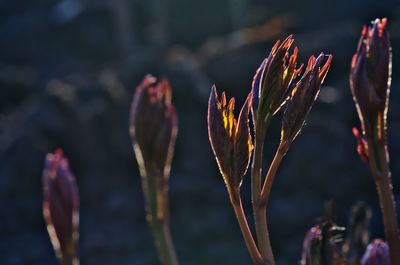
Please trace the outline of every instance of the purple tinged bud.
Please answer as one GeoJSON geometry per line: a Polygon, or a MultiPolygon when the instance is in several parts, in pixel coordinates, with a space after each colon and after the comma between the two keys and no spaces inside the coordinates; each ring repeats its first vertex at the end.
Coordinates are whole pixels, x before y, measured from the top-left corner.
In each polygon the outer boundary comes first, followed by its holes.
{"type": "Polygon", "coordinates": [[[345,264],[344,259],[341,254],[338,250],[338,243],[342,241],[342,233],[344,229],[343,227],[339,227],[331,221],[326,220],[314,226],[307,232],[303,242],[303,247],[302,258],[300,264],[303,265],[341,265],[345,264]]]}
{"type": "Polygon", "coordinates": [[[350,74],[350,83],[351,89],[361,123],[362,131],[364,135],[368,128],[379,128],[379,136],[382,141],[386,136],[386,117],[388,105],[388,98],[390,90],[391,78],[391,48],[388,31],[386,30],[387,18],[380,19],[382,20],[377,19],[371,23],[372,25],[368,27],[364,26],[361,35],[357,50],[352,59],[350,74]]]}
{"type": "Polygon", "coordinates": [[[165,79],[159,81],[151,75],[147,75],[142,82],[136,89],[131,109],[130,118],[130,134],[142,178],[142,181],[148,214],[157,212],[157,216],[148,216],[148,218],[154,218],[166,220],[169,218],[168,198],[167,193],[168,189],[169,175],[175,144],[178,128],[178,118],[174,107],[171,102],[172,92],[169,82],[165,79]]]}
{"type": "Polygon", "coordinates": [[[361,261],[361,265],[390,265],[390,261],[389,248],[385,241],[379,239],[375,239],[373,242],[368,245],[366,250],[363,256],[361,261]]]}
{"type": "Polygon", "coordinates": [[[320,225],[314,225],[306,234],[303,243],[303,250],[302,254],[301,265],[319,265],[320,263],[321,258],[322,238],[322,233],[320,225]]]}
{"type": "Polygon", "coordinates": [[[208,129],[209,139],[221,173],[227,186],[229,191],[233,188],[240,188],[241,183],[249,165],[251,154],[253,147],[250,133],[248,117],[250,109],[251,99],[251,93],[250,93],[239,114],[238,121],[234,116],[234,99],[232,98],[227,105],[225,92],[219,101],[215,85],[213,87],[210,96],[208,110],[208,129]]]}
{"type": "Polygon", "coordinates": [[[43,173],[43,187],[44,191],[43,208],[43,214],[47,225],[47,229],[54,249],[61,264],[66,265],[74,264],[75,265],[79,263],[77,257],[79,214],[79,199],[78,190],[76,185],[75,178],[71,172],[69,166],[67,159],[63,155],[62,149],[58,149],[54,154],[52,153],[47,154],[45,161],[45,167],[43,173]]]}
{"type": "Polygon", "coordinates": [[[282,123],[281,140],[283,144],[285,142],[290,143],[295,139],[301,130],[305,122],[305,120],[313,105],[319,93],[321,85],[325,78],[330,67],[330,64],[332,60],[332,56],[330,54],[327,58],[322,52],[316,59],[314,56],[310,57],[307,67],[302,77],[296,84],[291,94],[284,113],[282,123]]]}
{"type": "Polygon", "coordinates": [[[252,88],[252,103],[253,123],[257,125],[264,126],[266,121],[271,118],[274,114],[278,112],[281,107],[286,101],[293,86],[292,85],[293,81],[299,73],[301,69],[296,69],[296,63],[298,50],[296,46],[292,54],[289,53],[289,50],[294,41],[292,36],[289,36],[281,43],[277,40],[268,57],[262,62],[253,79],[252,88]]]}

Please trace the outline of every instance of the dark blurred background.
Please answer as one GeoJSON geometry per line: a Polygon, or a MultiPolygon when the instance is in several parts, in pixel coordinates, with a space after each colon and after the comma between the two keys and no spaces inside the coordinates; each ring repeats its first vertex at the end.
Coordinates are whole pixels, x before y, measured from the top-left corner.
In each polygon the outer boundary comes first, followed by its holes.
{"type": "MultiPolygon", "coordinates": [[[[253,74],[276,40],[293,33],[300,50],[300,60],[305,62],[309,56],[323,51],[334,55],[333,64],[317,101],[300,136],[292,146],[279,171],[270,202],[269,219],[273,248],[279,264],[296,264],[300,257],[303,234],[323,213],[323,201],[333,199],[337,205],[338,225],[346,225],[351,206],[361,199],[373,208],[372,237],[383,237],[383,232],[374,184],[367,168],[358,157],[351,128],[359,125],[348,84],[348,75],[351,57],[355,51],[362,25],[377,17],[388,17],[393,48],[393,79],[389,117],[389,138],[394,187],[397,201],[400,205],[400,67],[400,3],[396,1],[359,0],[312,1],[210,0],[197,1],[177,0],[55,0],[25,1],[0,1],[0,265],[30,265],[57,264],[46,230],[41,211],[42,195],[41,176],[45,154],[59,147],[64,149],[77,179],[81,200],[80,255],[82,264],[159,264],[144,214],[140,179],[128,132],[128,116],[134,89],[146,73],[169,77],[173,87],[173,99],[179,115],[179,132],[171,176],[172,231],[181,264],[247,264],[251,263],[208,142],[206,122],[207,99],[212,83],[236,98],[240,106],[249,92],[253,74]]],[[[265,165],[270,162],[278,143],[280,121],[279,114],[269,131],[265,151],[265,165]]],[[[252,223],[250,207],[250,179],[246,177],[242,190],[248,217],[252,223]]]]}

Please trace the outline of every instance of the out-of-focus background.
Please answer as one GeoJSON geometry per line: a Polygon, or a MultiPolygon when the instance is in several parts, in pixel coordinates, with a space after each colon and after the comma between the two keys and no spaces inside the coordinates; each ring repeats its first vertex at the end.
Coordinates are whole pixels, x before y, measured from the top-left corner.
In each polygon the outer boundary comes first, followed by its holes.
{"type": "MultiPolygon", "coordinates": [[[[240,106],[249,92],[253,74],[276,40],[293,33],[300,52],[300,61],[306,62],[309,56],[323,51],[334,55],[332,67],[303,131],[292,146],[279,171],[270,202],[269,217],[272,243],[278,264],[296,264],[300,257],[303,235],[323,212],[323,201],[333,199],[336,203],[339,225],[346,225],[351,205],[360,200],[366,201],[373,208],[372,237],[382,237],[383,233],[374,185],[368,170],[356,154],[356,143],[350,128],[359,125],[348,84],[348,75],[351,57],[355,51],[362,25],[377,17],[388,17],[393,48],[393,79],[389,117],[389,138],[394,187],[396,199],[400,205],[400,67],[400,2],[394,1],[359,0],[312,1],[210,0],[197,1],[177,0],[58,0],[26,1],[0,1],[0,265],[57,265],[41,213],[42,194],[41,177],[45,153],[63,148],[77,179],[81,200],[80,255],[82,265],[159,264],[144,214],[140,180],[128,133],[128,116],[134,89],[146,73],[168,77],[173,85],[173,99],[179,115],[179,132],[171,176],[172,231],[181,264],[251,264],[208,141],[206,122],[207,100],[212,83],[235,98],[240,106]]],[[[269,164],[278,142],[281,118],[278,114],[268,134],[265,164],[269,164]]],[[[247,176],[242,189],[249,222],[252,223],[249,180],[247,176]]]]}

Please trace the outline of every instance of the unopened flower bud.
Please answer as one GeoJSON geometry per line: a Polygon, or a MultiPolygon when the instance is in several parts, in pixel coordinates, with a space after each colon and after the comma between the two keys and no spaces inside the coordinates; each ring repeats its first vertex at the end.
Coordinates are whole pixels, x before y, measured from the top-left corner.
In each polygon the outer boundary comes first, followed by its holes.
{"type": "Polygon", "coordinates": [[[388,104],[388,98],[391,79],[391,47],[388,33],[386,29],[387,19],[385,18],[381,20],[376,19],[369,28],[364,25],[360,40],[357,48],[357,52],[353,56],[350,73],[350,83],[351,89],[361,123],[363,134],[368,127],[374,128],[378,127],[380,140],[386,135],[386,116],[388,104]]]}
{"type": "Polygon", "coordinates": [[[71,172],[69,166],[67,159],[63,155],[62,149],[58,149],[54,154],[52,153],[47,154],[45,161],[45,166],[43,174],[43,187],[44,191],[43,208],[44,217],[53,247],[61,264],[65,265],[78,264],[77,253],[78,240],[79,210],[79,197],[77,188],[75,178],[71,172]]]}
{"type": "Polygon", "coordinates": [[[168,219],[168,199],[167,195],[169,175],[178,127],[178,119],[174,107],[171,102],[172,91],[168,81],[164,79],[158,82],[155,77],[148,75],[136,89],[131,109],[130,118],[130,134],[141,174],[147,210],[151,213],[157,212],[157,216],[148,216],[148,218],[168,219]]]}
{"type": "Polygon", "coordinates": [[[289,143],[293,141],[299,133],[303,126],[307,116],[311,109],[319,93],[321,85],[328,72],[332,58],[330,54],[325,62],[325,56],[322,52],[316,59],[313,55],[309,60],[307,67],[302,77],[296,84],[292,92],[288,103],[285,110],[282,122],[281,141],[283,143],[289,143]]]}
{"type": "Polygon", "coordinates": [[[238,121],[234,116],[234,97],[227,103],[224,92],[221,99],[219,101],[215,85],[213,87],[210,95],[208,111],[208,129],[209,139],[221,173],[228,188],[228,192],[232,188],[239,188],[246,172],[250,161],[251,153],[253,147],[248,122],[248,118],[251,101],[251,93],[250,93],[239,114],[238,121]]]}
{"type": "Polygon", "coordinates": [[[297,76],[301,69],[296,69],[296,65],[298,49],[295,47],[293,54],[289,54],[289,50],[294,40],[291,35],[281,43],[277,40],[269,55],[262,63],[258,69],[253,79],[252,88],[252,105],[253,121],[255,125],[263,126],[267,120],[271,118],[281,107],[286,101],[292,87],[292,81],[297,76]]]}
{"type": "Polygon", "coordinates": [[[388,245],[384,241],[379,239],[375,239],[373,242],[368,245],[365,253],[362,259],[361,264],[362,265],[390,265],[390,258],[388,245]]]}

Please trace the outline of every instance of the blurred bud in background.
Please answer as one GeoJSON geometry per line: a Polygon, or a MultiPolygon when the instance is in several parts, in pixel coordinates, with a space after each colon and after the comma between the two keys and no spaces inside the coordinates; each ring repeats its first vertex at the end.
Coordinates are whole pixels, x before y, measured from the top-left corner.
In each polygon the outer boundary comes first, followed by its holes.
{"type": "Polygon", "coordinates": [[[320,264],[321,258],[322,236],[320,225],[314,225],[306,234],[303,243],[303,249],[302,254],[301,265],[309,265],[320,264]]]}
{"type": "Polygon", "coordinates": [[[388,245],[384,241],[379,239],[375,239],[372,243],[369,244],[363,257],[362,258],[361,265],[390,265],[390,258],[388,245]]]}
{"type": "Polygon", "coordinates": [[[302,258],[300,264],[303,265],[348,265],[339,247],[343,240],[342,236],[345,229],[336,225],[334,221],[336,214],[334,205],[332,201],[327,201],[324,206],[325,210],[324,216],[319,223],[315,225],[307,232],[303,242],[303,247],[302,258]]]}
{"type": "Polygon", "coordinates": [[[362,257],[370,240],[369,235],[369,223],[372,215],[371,210],[364,202],[359,202],[352,207],[352,208],[345,242],[342,249],[348,261],[349,265],[359,265],[362,257]]]}
{"type": "Polygon", "coordinates": [[[74,175],[71,173],[67,159],[63,155],[62,149],[58,149],[54,154],[50,153],[46,156],[43,177],[44,198],[43,203],[43,212],[47,227],[53,247],[59,260],[62,265],[75,265],[79,264],[77,256],[78,240],[79,234],[78,230],[79,220],[79,197],[74,175]]]}

